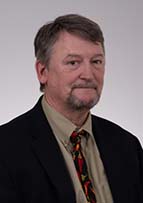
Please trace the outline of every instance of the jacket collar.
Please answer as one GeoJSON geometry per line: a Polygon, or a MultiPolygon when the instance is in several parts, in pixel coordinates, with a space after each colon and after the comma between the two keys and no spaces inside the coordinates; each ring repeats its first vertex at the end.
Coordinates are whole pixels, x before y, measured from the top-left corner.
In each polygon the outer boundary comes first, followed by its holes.
{"type": "Polygon", "coordinates": [[[124,166],[125,161],[124,158],[124,154],[121,149],[122,144],[119,138],[120,138],[119,133],[120,135],[119,129],[119,127],[117,131],[117,126],[114,124],[104,119],[100,118],[96,116],[92,116],[93,132],[100,154],[104,167],[105,171],[111,191],[114,202],[118,203],[119,202],[128,202],[128,196],[126,186],[127,185],[123,184],[125,178],[126,178],[124,174],[126,174],[125,171],[127,170],[124,166]]]}
{"type": "Polygon", "coordinates": [[[35,107],[31,110],[31,117],[33,124],[31,124],[31,134],[33,138],[32,147],[34,153],[37,158],[40,162],[43,168],[46,172],[52,183],[55,187],[59,196],[60,202],[66,202],[71,203],[75,202],[75,196],[74,191],[70,177],[66,167],[66,165],[60,150],[59,146],[53,133],[50,126],[49,125],[45,116],[43,110],[41,106],[41,97],[35,107]]]}

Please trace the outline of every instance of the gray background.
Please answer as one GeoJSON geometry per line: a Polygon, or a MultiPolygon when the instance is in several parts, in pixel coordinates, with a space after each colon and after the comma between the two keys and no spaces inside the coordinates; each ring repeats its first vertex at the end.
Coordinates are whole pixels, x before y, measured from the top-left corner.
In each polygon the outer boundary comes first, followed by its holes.
{"type": "Polygon", "coordinates": [[[33,49],[33,40],[37,31],[42,24],[60,15],[68,13],[76,13],[84,15],[98,22],[103,30],[105,38],[106,56],[106,70],[104,90],[100,102],[92,111],[93,113],[111,120],[125,128],[137,136],[143,144],[143,87],[143,4],[143,0],[67,0],[24,0],[0,0],[0,96],[0,125],[8,121],[31,108],[36,102],[41,93],[39,91],[39,86],[34,67],[35,59],[33,49]]]}

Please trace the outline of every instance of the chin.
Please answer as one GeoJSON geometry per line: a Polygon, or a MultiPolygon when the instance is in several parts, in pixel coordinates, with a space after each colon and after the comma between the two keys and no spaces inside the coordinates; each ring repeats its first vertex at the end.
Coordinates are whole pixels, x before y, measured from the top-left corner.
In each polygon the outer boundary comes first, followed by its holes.
{"type": "Polygon", "coordinates": [[[70,107],[75,110],[83,110],[88,109],[88,110],[95,106],[98,102],[99,101],[99,97],[95,97],[90,99],[88,98],[89,99],[85,98],[80,98],[73,95],[70,97],[69,97],[67,102],[70,107]]]}

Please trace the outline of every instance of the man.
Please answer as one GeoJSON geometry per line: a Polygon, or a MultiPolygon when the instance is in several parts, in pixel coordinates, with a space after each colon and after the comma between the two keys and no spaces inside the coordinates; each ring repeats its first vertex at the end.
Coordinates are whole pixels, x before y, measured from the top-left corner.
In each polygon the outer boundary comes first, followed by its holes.
{"type": "Polygon", "coordinates": [[[103,85],[105,66],[105,59],[104,40],[102,32],[99,26],[94,22],[82,16],[72,14],[59,17],[53,21],[43,26],[37,34],[34,42],[36,59],[36,69],[41,91],[43,91],[43,95],[33,109],[4,125],[0,127],[0,202],[5,203],[76,203],[85,203],[89,202],[94,203],[143,203],[143,152],[141,146],[136,137],[135,137],[120,127],[104,119],[91,115],[90,110],[99,100],[103,85]]]}

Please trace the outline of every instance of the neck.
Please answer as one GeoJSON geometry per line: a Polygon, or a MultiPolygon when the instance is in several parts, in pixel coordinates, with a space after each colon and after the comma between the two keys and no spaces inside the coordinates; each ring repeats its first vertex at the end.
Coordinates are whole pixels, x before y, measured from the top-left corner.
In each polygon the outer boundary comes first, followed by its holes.
{"type": "Polygon", "coordinates": [[[90,111],[74,111],[70,112],[70,111],[65,113],[61,113],[69,120],[78,127],[80,128],[85,122],[88,116],[89,112],[90,111]]]}
{"type": "Polygon", "coordinates": [[[64,107],[63,107],[56,105],[55,105],[51,102],[45,97],[46,100],[48,104],[58,112],[60,113],[74,124],[78,127],[80,128],[85,122],[88,116],[89,112],[89,110],[87,109],[76,110],[64,107]]]}

